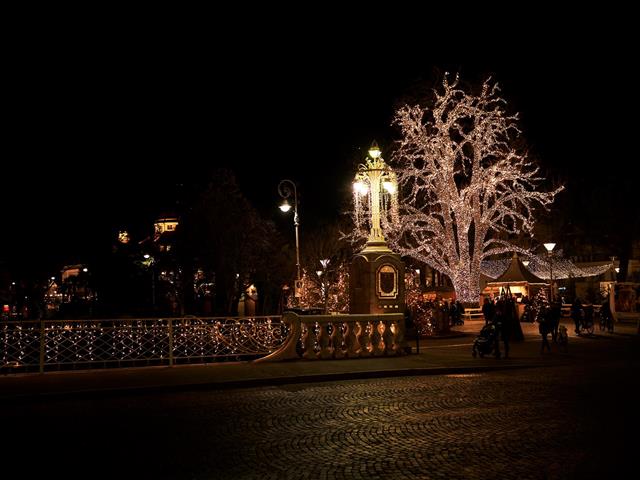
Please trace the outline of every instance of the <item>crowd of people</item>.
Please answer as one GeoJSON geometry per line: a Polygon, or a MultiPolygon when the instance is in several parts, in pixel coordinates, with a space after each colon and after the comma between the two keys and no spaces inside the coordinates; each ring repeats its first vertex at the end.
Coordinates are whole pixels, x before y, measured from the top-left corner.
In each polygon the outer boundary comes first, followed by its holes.
{"type": "MultiPolygon", "coordinates": [[[[562,343],[562,337],[567,331],[559,332],[562,307],[561,301],[549,302],[544,291],[541,290],[535,297],[517,297],[507,294],[494,297],[485,297],[481,310],[485,324],[480,336],[490,335],[492,348],[490,353],[499,358],[510,358],[510,343],[525,340],[520,322],[536,322],[541,336],[541,353],[552,350],[548,337],[551,336],[553,343],[562,343]],[[518,305],[524,305],[524,311],[519,315],[518,305]]],[[[593,325],[599,320],[601,330],[613,331],[613,317],[607,300],[600,305],[582,304],[581,298],[576,298],[571,306],[570,315],[575,324],[575,333],[592,332],[593,325]]],[[[445,333],[453,326],[464,324],[465,309],[460,301],[440,299],[435,301],[423,302],[422,306],[430,312],[429,318],[430,328],[428,334],[445,333]]],[[[415,317],[407,309],[407,316],[415,317]]],[[[413,328],[413,318],[410,319],[413,328]]]]}
{"type": "MultiPolygon", "coordinates": [[[[562,315],[562,304],[558,301],[549,303],[543,291],[538,296],[530,300],[526,298],[521,299],[521,303],[525,305],[523,316],[519,318],[517,311],[515,298],[511,296],[503,296],[495,298],[485,298],[482,308],[482,313],[485,321],[485,325],[493,328],[483,328],[483,332],[491,332],[495,342],[493,354],[500,359],[501,354],[500,343],[502,340],[504,351],[504,357],[509,358],[509,342],[522,340],[523,336],[520,321],[537,322],[540,335],[542,339],[541,346],[541,353],[552,350],[548,338],[550,334],[554,343],[560,341],[559,335],[560,319],[562,315]]],[[[571,306],[570,315],[575,325],[575,333],[579,335],[585,332],[592,332],[596,317],[600,319],[600,329],[613,333],[613,318],[608,300],[604,301],[596,314],[593,304],[583,304],[580,298],[576,297],[571,306]]]]}

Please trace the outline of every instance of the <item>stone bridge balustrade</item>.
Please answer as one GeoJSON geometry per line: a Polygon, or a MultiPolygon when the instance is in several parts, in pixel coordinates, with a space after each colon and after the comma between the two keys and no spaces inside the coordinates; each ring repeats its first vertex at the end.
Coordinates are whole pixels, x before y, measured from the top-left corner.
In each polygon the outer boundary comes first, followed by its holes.
{"type": "Polygon", "coordinates": [[[342,315],[307,315],[301,316],[292,312],[286,312],[281,320],[289,327],[289,335],[280,348],[267,356],[253,361],[257,363],[297,359],[301,358],[311,360],[353,358],[375,356],[403,355],[405,343],[404,336],[404,314],[364,314],[342,315]]]}

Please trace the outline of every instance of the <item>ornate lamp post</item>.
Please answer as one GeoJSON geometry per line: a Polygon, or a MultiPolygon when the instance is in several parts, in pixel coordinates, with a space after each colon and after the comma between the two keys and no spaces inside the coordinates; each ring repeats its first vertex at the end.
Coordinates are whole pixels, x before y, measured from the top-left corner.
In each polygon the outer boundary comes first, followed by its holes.
{"type": "Polygon", "coordinates": [[[359,195],[365,197],[369,192],[370,231],[365,251],[389,251],[381,227],[381,208],[385,208],[382,195],[386,190],[390,197],[391,216],[397,218],[397,184],[395,174],[384,161],[377,143],[374,141],[368,151],[368,157],[365,162],[359,166],[359,170],[355,177],[354,188],[356,195],[356,208],[358,212],[359,195]]]}
{"type": "Polygon", "coordinates": [[[550,270],[550,290],[551,302],[555,301],[554,300],[553,274],[552,265],[552,251],[556,245],[555,243],[545,243],[544,246],[546,249],[548,253],[549,262],[550,270]]]}
{"type": "Polygon", "coordinates": [[[282,212],[288,212],[291,208],[288,199],[293,192],[294,223],[295,229],[296,251],[296,260],[297,274],[295,286],[295,297],[300,297],[302,284],[300,264],[299,245],[299,234],[298,230],[299,224],[297,193],[296,186],[294,182],[288,179],[283,179],[278,186],[278,194],[284,199],[282,204],[279,207],[282,212]]]}
{"type": "Polygon", "coordinates": [[[383,160],[379,147],[374,140],[369,150],[365,162],[359,166],[354,183],[354,197],[356,226],[361,227],[367,219],[369,223],[369,234],[364,249],[353,257],[350,272],[350,312],[372,314],[404,312],[405,293],[404,282],[404,264],[399,255],[391,251],[386,242],[382,229],[382,223],[385,219],[395,223],[398,219],[397,181],[394,172],[383,160]],[[363,219],[361,214],[363,202],[367,208],[368,218],[363,219]]]}

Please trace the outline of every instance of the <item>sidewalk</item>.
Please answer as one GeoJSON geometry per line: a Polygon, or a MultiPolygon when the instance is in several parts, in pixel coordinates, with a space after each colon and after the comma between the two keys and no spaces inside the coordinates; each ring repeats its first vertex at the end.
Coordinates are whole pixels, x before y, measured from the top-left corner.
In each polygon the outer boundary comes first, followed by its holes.
{"type": "MultiPolygon", "coordinates": [[[[552,354],[540,355],[540,338],[536,324],[521,323],[526,341],[511,344],[510,358],[498,360],[492,357],[473,358],[471,354],[473,340],[484,324],[480,319],[451,328],[455,335],[444,338],[424,338],[420,340],[419,354],[416,354],[416,340],[408,339],[414,354],[405,356],[340,360],[310,361],[301,360],[276,363],[227,362],[209,364],[93,370],[39,374],[12,374],[0,376],[0,402],[42,399],[73,395],[89,395],[104,396],[108,394],[178,391],[201,389],[243,388],[273,385],[412,375],[462,374],[501,369],[559,365],[571,361],[572,354],[560,354],[554,345],[552,354]]],[[[617,326],[615,334],[594,331],[598,338],[613,338],[635,335],[635,327],[617,326]]],[[[588,339],[576,337],[570,327],[570,345],[575,346],[588,339]]],[[[563,321],[569,328],[569,322],[563,321]]]]}

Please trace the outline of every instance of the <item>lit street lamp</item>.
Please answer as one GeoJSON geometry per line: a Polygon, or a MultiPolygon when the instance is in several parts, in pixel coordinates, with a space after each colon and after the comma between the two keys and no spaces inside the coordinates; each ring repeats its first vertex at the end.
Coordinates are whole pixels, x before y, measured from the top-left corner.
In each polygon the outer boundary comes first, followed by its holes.
{"type": "Polygon", "coordinates": [[[293,191],[294,224],[295,228],[296,252],[296,259],[297,275],[295,285],[295,297],[300,297],[302,284],[301,277],[300,263],[299,246],[299,234],[298,230],[299,224],[297,192],[296,186],[294,182],[288,179],[283,179],[278,186],[278,194],[284,199],[282,204],[279,207],[281,211],[286,213],[291,209],[291,205],[289,204],[288,199],[293,191]]]}
{"type": "Polygon", "coordinates": [[[370,231],[365,251],[370,250],[388,251],[381,226],[381,207],[384,208],[383,196],[385,192],[390,196],[391,212],[392,217],[397,216],[397,183],[395,174],[382,158],[380,149],[374,140],[368,152],[369,157],[364,164],[360,166],[353,185],[354,190],[357,194],[355,201],[359,203],[359,196],[365,197],[369,193],[370,223],[370,231]]]}
{"type": "Polygon", "coordinates": [[[555,301],[554,300],[553,281],[552,258],[552,251],[556,245],[555,243],[545,243],[544,246],[546,249],[548,253],[550,270],[550,290],[551,302],[555,301]]]}

